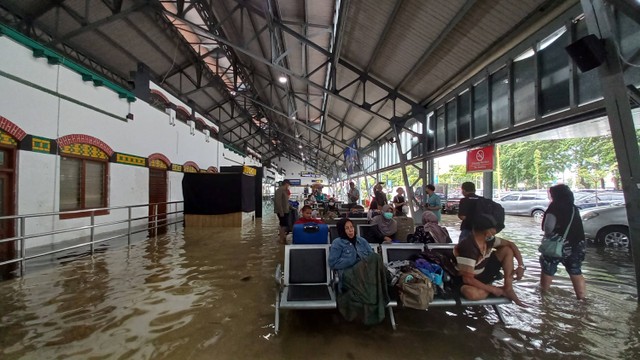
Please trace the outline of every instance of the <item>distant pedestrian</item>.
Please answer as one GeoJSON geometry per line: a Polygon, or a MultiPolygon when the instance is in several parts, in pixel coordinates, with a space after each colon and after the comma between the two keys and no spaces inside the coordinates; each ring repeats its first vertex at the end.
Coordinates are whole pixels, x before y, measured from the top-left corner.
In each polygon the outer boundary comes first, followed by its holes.
{"type": "Polygon", "coordinates": [[[463,221],[460,226],[461,234],[460,232],[459,241],[471,235],[473,227],[473,215],[476,209],[476,203],[479,197],[475,193],[476,190],[474,182],[464,182],[461,186],[461,191],[464,198],[461,199],[459,205],[458,218],[463,221]]]}
{"type": "Polygon", "coordinates": [[[544,293],[549,289],[559,263],[563,264],[570,277],[577,299],[582,300],[586,298],[586,286],[584,277],[581,271],[581,265],[585,258],[586,245],[582,220],[578,209],[574,204],[574,195],[567,185],[562,184],[553,186],[548,190],[551,201],[543,217],[542,228],[546,237],[550,237],[555,234],[562,235],[569,229],[563,247],[563,256],[559,258],[546,257],[541,255],[539,259],[541,266],[541,289],[544,293]]]}
{"type": "Polygon", "coordinates": [[[440,196],[435,193],[435,186],[432,184],[427,184],[426,189],[427,197],[425,203],[425,209],[433,212],[439,223],[441,220],[441,216],[442,202],[440,196]]]}
{"type": "Polygon", "coordinates": [[[388,203],[386,195],[383,190],[382,184],[378,183],[374,188],[374,194],[378,210],[382,210],[382,207],[388,203]]]}
{"type": "Polygon", "coordinates": [[[290,209],[289,200],[289,190],[290,184],[289,180],[285,179],[281,184],[279,188],[276,190],[274,200],[274,212],[278,215],[279,221],[279,240],[281,244],[286,244],[286,235],[288,230],[289,224],[289,213],[290,209]]]}
{"type": "Polygon", "coordinates": [[[354,182],[350,182],[349,184],[348,199],[348,205],[349,209],[358,204],[360,198],[360,194],[358,189],[356,187],[354,182]]]}
{"type": "Polygon", "coordinates": [[[404,190],[402,187],[398,187],[396,191],[398,193],[394,197],[392,201],[394,208],[394,215],[397,216],[403,216],[407,215],[403,212],[403,207],[406,206],[406,200],[404,194],[404,190]]]}

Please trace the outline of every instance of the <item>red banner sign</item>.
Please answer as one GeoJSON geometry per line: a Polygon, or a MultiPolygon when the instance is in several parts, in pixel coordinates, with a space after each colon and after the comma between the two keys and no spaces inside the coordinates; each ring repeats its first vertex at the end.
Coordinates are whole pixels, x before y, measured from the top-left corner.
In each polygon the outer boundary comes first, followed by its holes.
{"type": "Polygon", "coordinates": [[[473,149],[467,151],[467,172],[489,171],[494,170],[494,146],[490,145],[482,148],[473,149]]]}

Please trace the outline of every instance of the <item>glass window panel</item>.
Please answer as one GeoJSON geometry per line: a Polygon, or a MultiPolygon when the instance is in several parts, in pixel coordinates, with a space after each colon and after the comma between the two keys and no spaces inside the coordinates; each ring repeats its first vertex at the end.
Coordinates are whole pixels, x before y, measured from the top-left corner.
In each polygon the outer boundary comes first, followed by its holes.
{"type": "Polygon", "coordinates": [[[514,104],[514,123],[517,124],[531,120],[535,117],[535,72],[534,61],[535,59],[533,49],[529,49],[516,58],[513,63],[514,95],[513,94],[514,104]]]}
{"type": "Polygon", "coordinates": [[[443,149],[445,146],[445,122],[444,107],[442,106],[436,110],[436,125],[437,129],[436,138],[436,143],[437,149],[443,149]]]}
{"type": "Polygon", "coordinates": [[[477,137],[489,134],[488,133],[488,91],[486,82],[485,80],[473,86],[473,136],[477,137]]]}
{"type": "Polygon", "coordinates": [[[458,116],[458,141],[461,142],[466,141],[470,139],[471,108],[471,96],[470,91],[466,91],[459,95],[458,100],[458,106],[457,110],[458,116]]]}
{"type": "Polygon", "coordinates": [[[508,73],[507,68],[503,68],[491,75],[491,117],[492,131],[502,130],[508,128],[509,124],[509,110],[508,93],[509,95],[508,73]]]}
{"type": "Polygon", "coordinates": [[[105,174],[104,170],[105,164],[100,162],[89,161],[85,161],[85,208],[96,208],[105,206],[104,197],[104,176],[105,174]]]}
{"type": "Polygon", "coordinates": [[[76,210],[81,208],[81,174],[82,160],[73,158],[61,157],[60,174],[60,211],[76,210]]]}
{"type": "Polygon", "coordinates": [[[541,84],[540,101],[540,113],[543,115],[569,107],[569,57],[564,48],[568,45],[569,37],[565,27],[563,27],[538,44],[538,52],[540,79],[541,84]]]}
{"type": "Polygon", "coordinates": [[[7,166],[6,161],[6,155],[7,155],[5,151],[1,150],[0,151],[0,167],[5,167],[7,166]]]}
{"type": "Polygon", "coordinates": [[[457,118],[456,103],[456,99],[449,101],[446,105],[446,128],[447,146],[456,145],[457,131],[457,118]]]}
{"type": "Polygon", "coordinates": [[[638,66],[640,63],[640,25],[631,19],[625,14],[619,11],[616,13],[616,27],[618,34],[618,41],[622,58],[624,71],[625,84],[632,84],[638,88],[640,85],[640,67],[638,66]]]}
{"type": "Polygon", "coordinates": [[[427,115],[427,125],[426,140],[427,144],[426,144],[428,153],[429,152],[433,152],[435,149],[435,116],[433,112],[431,112],[431,113],[427,115]]]}
{"type": "MultiPolygon", "coordinates": [[[[576,77],[578,92],[578,96],[577,103],[580,105],[602,98],[602,92],[597,68],[583,73],[576,67],[577,76],[576,77]]],[[[586,22],[584,19],[576,23],[576,38],[579,39],[589,34],[586,22]]]]}

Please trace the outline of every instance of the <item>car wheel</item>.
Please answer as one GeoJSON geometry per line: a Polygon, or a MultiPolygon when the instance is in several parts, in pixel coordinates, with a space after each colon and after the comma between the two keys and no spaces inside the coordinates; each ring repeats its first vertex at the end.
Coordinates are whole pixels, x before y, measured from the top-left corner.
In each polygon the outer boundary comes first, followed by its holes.
{"type": "Polygon", "coordinates": [[[628,248],[629,244],[629,232],[627,228],[620,226],[614,226],[603,229],[599,232],[597,241],[607,246],[620,247],[628,248]]]}
{"type": "Polygon", "coordinates": [[[537,223],[538,222],[542,222],[544,214],[544,211],[542,210],[537,209],[533,211],[532,211],[531,215],[537,223]]]}

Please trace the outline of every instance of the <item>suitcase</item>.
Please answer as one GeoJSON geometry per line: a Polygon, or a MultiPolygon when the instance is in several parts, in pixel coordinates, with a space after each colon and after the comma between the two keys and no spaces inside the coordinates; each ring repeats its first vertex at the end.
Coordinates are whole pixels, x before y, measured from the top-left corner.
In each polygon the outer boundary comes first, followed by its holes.
{"type": "Polygon", "coordinates": [[[295,224],[293,227],[293,237],[292,244],[328,244],[328,228],[327,224],[307,223],[302,224],[295,224]]]}

